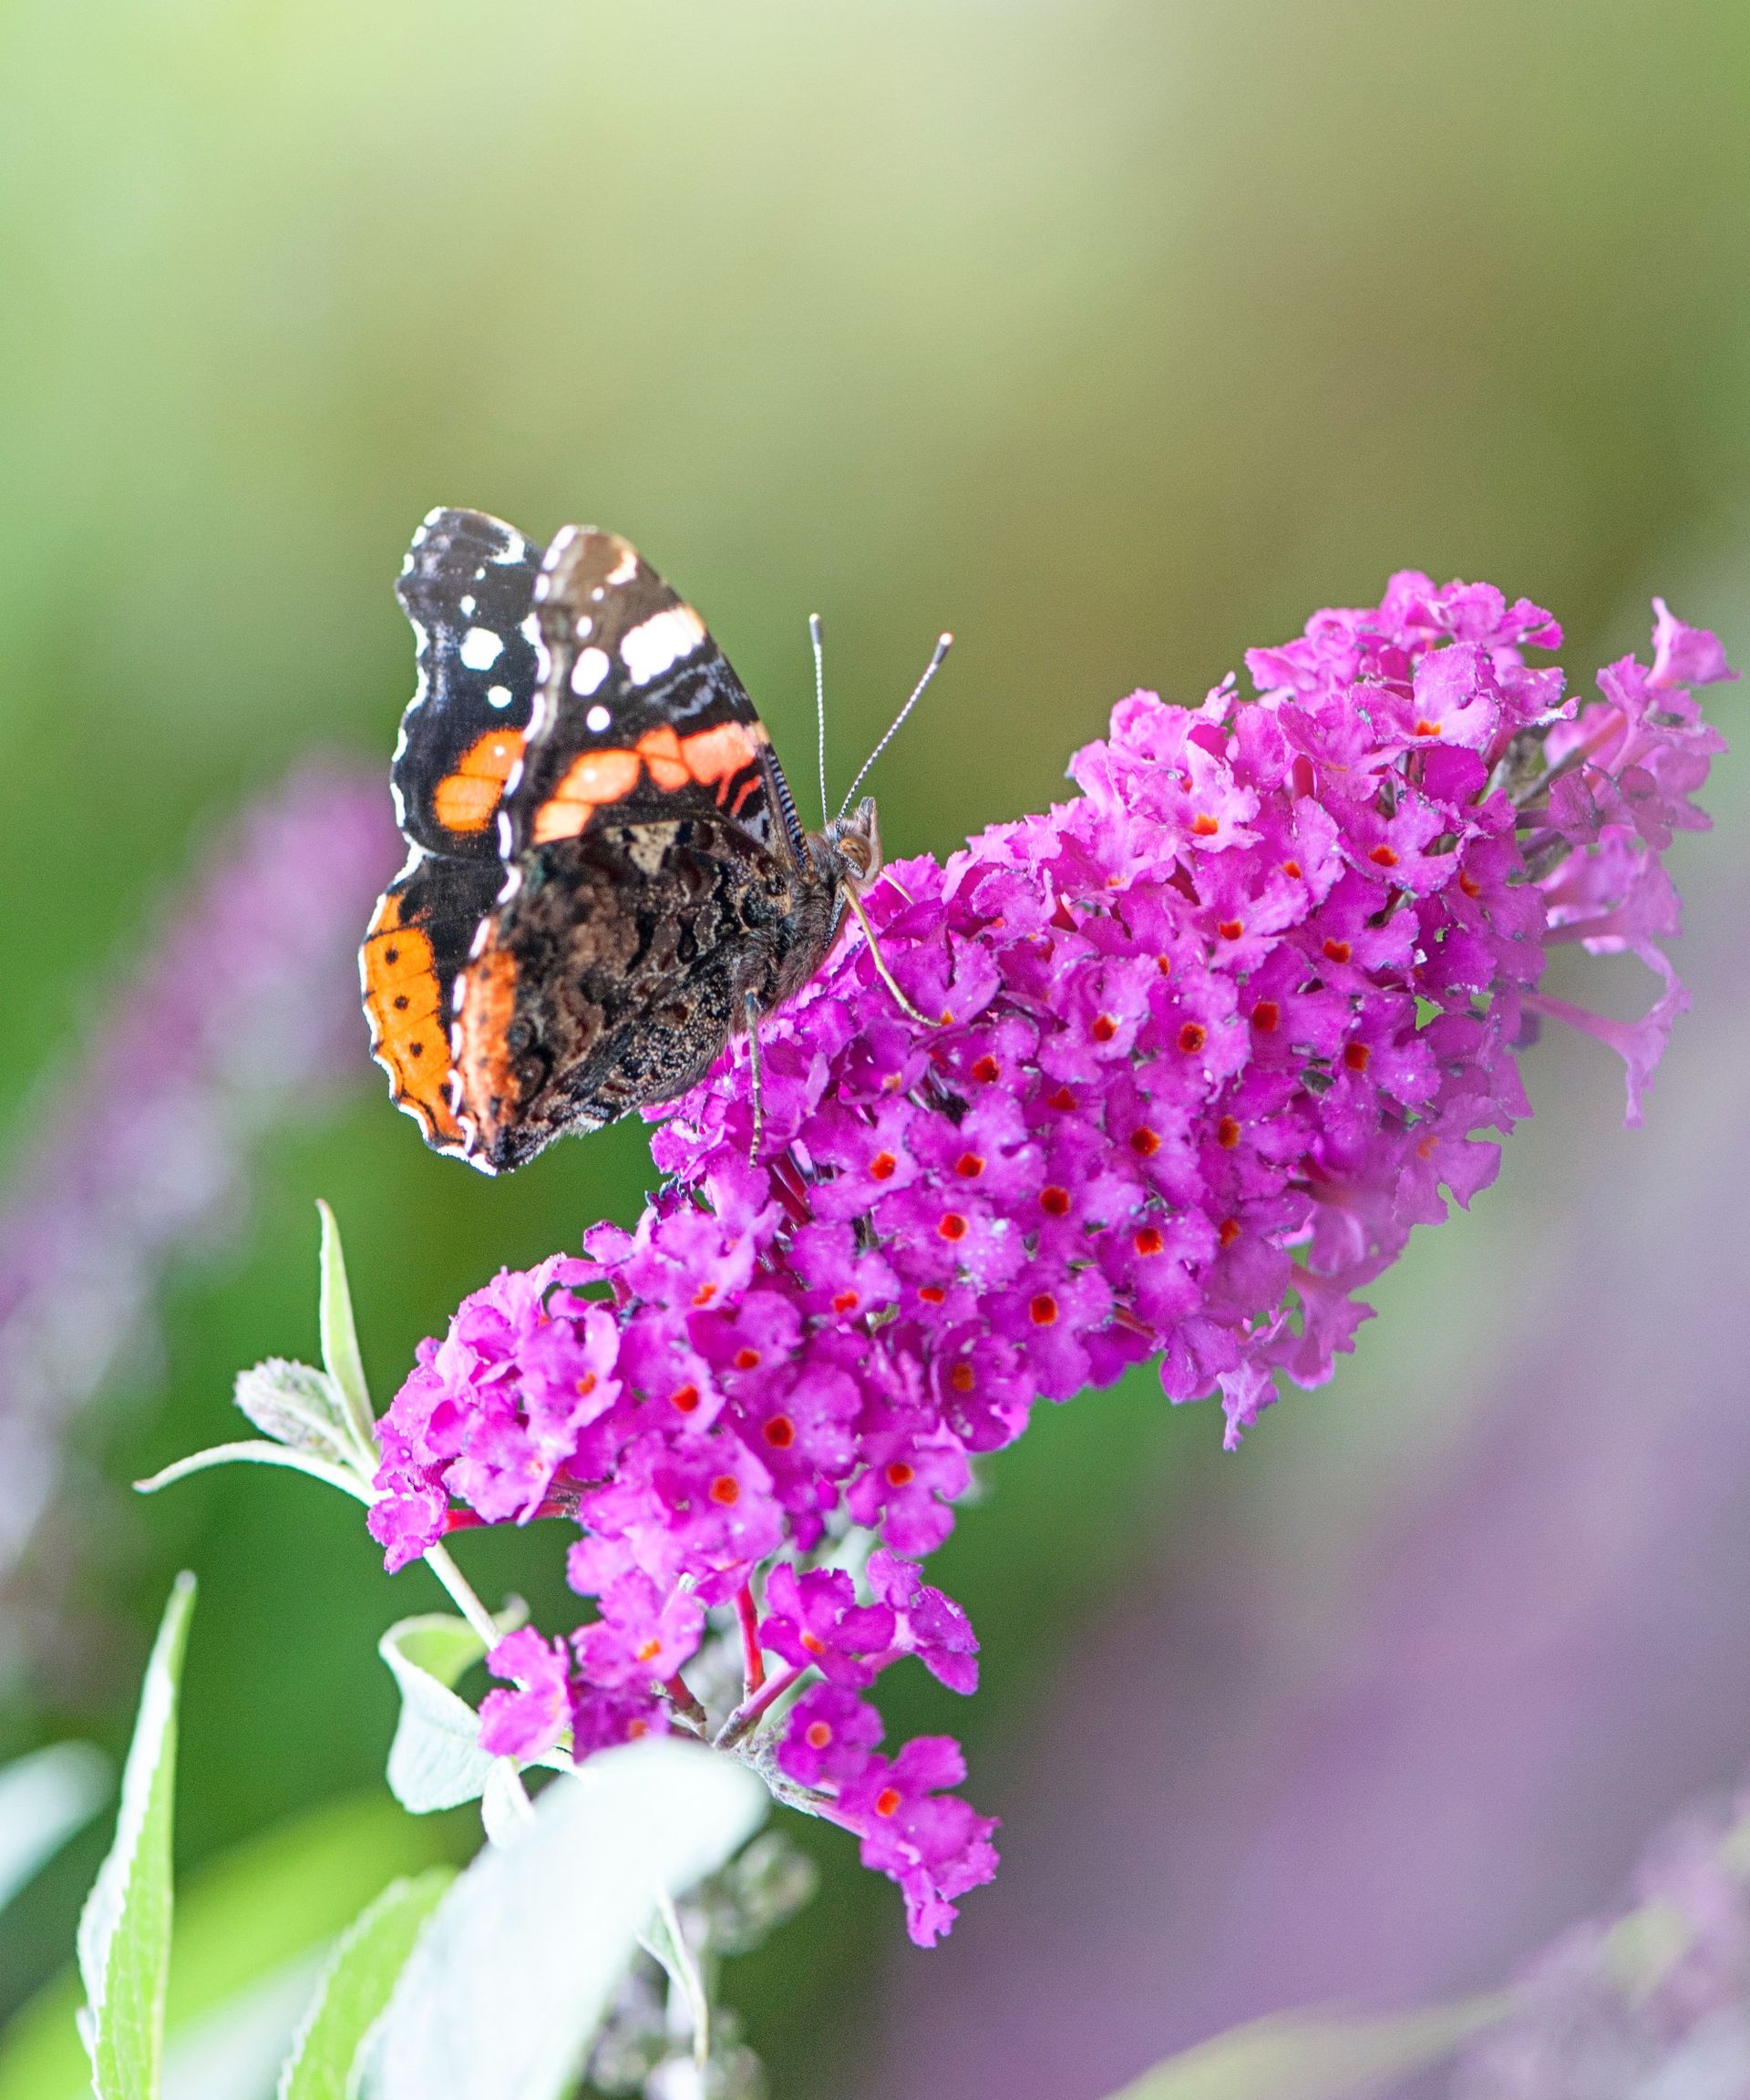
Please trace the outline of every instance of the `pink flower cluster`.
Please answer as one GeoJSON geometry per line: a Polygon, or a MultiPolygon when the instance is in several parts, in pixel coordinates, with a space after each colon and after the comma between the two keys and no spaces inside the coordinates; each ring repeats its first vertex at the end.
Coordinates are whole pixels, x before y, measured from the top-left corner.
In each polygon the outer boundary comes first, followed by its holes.
{"type": "Polygon", "coordinates": [[[1319,613],[1300,640],[1248,656],[1256,699],[1226,680],[1195,710],[1134,695],[1071,767],[1077,799],[982,834],[948,860],[896,864],[866,898],[885,961],[928,1026],[903,1014],[855,941],[761,1035],[766,1136],[754,1167],[746,1045],[665,1116],[652,1149],[668,1179],[634,1232],[592,1231],[586,1255],[499,1278],[463,1304],[442,1343],[428,1343],[386,1419],[374,1531],[398,1567],[458,1522],[575,1518],[568,1576],[600,1615],[566,1641],[520,1633],[498,1650],[485,1739],[524,1756],[571,1732],[576,1752],[703,1715],[684,1681],[711,1607],[735,1608],[746,1639],[746,1696],[718,1739],[768,1747],[791,1795],[849,1827],[905,1891],[912,1935],[926,1945],[953,1919],[952,1899],[992,1874],[991,1824],[957,1799],[959,1750],[941,1737],[879,1757],[880,1721],[860,1691],[905,1653],[970,1692],[975,1645],[963,1616],[915,1567],[946,1535],[973,1455],[1013,1442],[1040,1396],[1061,1401],[1152,1357],[1174,1402],[1220,1390],[1231,1444],[1275,1394],[1275,1374],[1320,1383],[1367,1311],[1354,1293],[1397,1256],[1410,1231],[1491,1179],[1501,1132],[1528,1112],[1514,1054],[1538,1013],[1565,1017],[1614,1043],[1628,1062],[1631,1118],[1683,996],[1657,942],[1677,930],[1677,899],[1659,860],[1720,746],[1685,686],[1731,675],[1714,639],[1659,610],[1652,670],[1628,658],[1600,674],[1601,700],[1580,710],[1523,652],[1560,643],[1554,623],[1529,602],[1402,573],[1377,609],[1319,613]],[[1662,976],[1662,996],[1634,1026],[1605,1022],[1534,991],[1550,943],[1638,953],[1662,976]],[[848,1531],[879,1539],[860,1586],[839,1566],[848,1531]]]}

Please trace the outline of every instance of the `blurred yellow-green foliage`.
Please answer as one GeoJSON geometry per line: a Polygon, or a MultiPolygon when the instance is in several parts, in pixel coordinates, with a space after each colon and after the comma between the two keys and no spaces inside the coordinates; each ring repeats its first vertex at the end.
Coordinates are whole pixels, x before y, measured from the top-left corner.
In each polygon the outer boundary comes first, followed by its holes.
{"type": "MultiPolygon", "coordinates": [[[[418,518],[437,502],[490,508],[540,535],[574,518],[624,530],[706,612],[810,796],[809,610],[827,622],[833,778],[846,780],[946,625],[960,638],[946,675],[878,777],[890,849],[921,850],[1054,795],[1068,753],[1137,683],[1189,697],[1320,604],[1374,598],[1392,567],[1486,576],[1558,609],[1577,668],[1634,639],[1637,602],[1739,530],[1750,400],[1750,10],[1731,0],[8,0],[0,15],[0,837],[6,924],[0,1074],[14,1138],[211,826],[314,746],[386,763],[411,677],[410,639],[388,588],[418,518]]],[[[231,1373],[260,1354],[314,1351],[314,1196],[339,1210],[380,1402],[463,1290],[635,1208],[646,1160],[635,1129],[567,1146],[502,1187],[427,1156],[363,1059],[345,1114],[273,1146],[246,1232],[175,1281],[167,1356],[75,1428],[97,1519],[78,1579],[83,1630],[5,1720],[0,1751],[69,1731],[119,1743],[147,1632],[176,1565],[203,1578],[189,1683],[180,1844],[194,1863],[292,1811],[375,1783],[393,1714],[375,1634],[436,1597],[419,1569],[387,1585],[350,1508],[291,1477],[211,1476],[144,1506],[114,1484],[226,1431],[231,1373]]],[[[1086,1608],[1147,1548],[1207,1420],[1168,1421],[1144,1383],[1041,1422],[950,1550],[988,1663],[972,1745],[1000,1737],[1086,1608]]],[[[829,1846],[833,1868],[805,2006],[771,1958],[743,1992],[782,2094],[805,2090],[822,2024],[866,1986],[898,1912],[829,1846]]],[[[3,2007],[62,1961],[90,1845],[52,1872],[0,1937],[3,2007]]],[[[555,1596],[550,1541],[488,1541],[479,1579],[555,1596]]]]}

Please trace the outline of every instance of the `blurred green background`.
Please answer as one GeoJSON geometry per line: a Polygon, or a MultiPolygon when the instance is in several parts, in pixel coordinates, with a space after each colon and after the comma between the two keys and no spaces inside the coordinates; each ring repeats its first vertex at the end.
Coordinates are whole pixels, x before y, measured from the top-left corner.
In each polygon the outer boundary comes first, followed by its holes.
{"type": "MultiPolygon", "coordinates": [[[[1321,604],[1375,599],[1393,567],[1488,577],[1556,609],[1578,674],[1642,635],[1646,592],[1704,572],[1716,597],[1682,609],[1733,633],[1750,452],[1750,9],[1726,0],[6,0],[0,13],[0,843],[6,904],[0,1086],[14,1142],[211,829],[313,747],[386,764],[411,679],[411,641],[389,589],[412,528],[436,502],[487,507],[540,536],[575,518],[627,532],[705,612],[768,719],[807,807],[812,719],[805,615],[826,619],[833,779],[847,780],[947,625],[960,641],[945,677],[877,779],[890,850],[935,849],[1056,793],[1067,755],[1138,683],[1188,699],[1321,604]]],[[[232,1373],[258,1355],[314,1352],[314,1197],[339,1212],[380,1403],[463,1291],[636,1210],[648,1160],[636,1129],[565,1146],[503,1185],[427,1155],[367,1065],[361,1023],[359,1086],[342,1114],[291,1128],[263,1152],[246,1230],[173,1279],[165,1357],[69,1429],[89,1477],[73,1631],[8,1693],[0,1755],[72,1733],[119,1745],[146,1643],[174,1568],[199,1570],[179,1842],[190,1868],[292,1812],[377,1784],[394,1709],[375,1635],[437,1594],[421,1569],[388,1583],[350,1508],[292,1477],[225,1474],[136,1505],[118,1484],[227,1430],[232,1373]]],[[[944,1557],[986,1642],[987,1687],[964,1727],[976,1767],[1209,1474],[1213,1420],[1168,1415],[1142,1381],[1039,1422],[944,1557]]],[[[898,1906],[828,1839],[823,1906],[732,1983],[782,2096],[829,2089],[899,1929],[898,1906]]],[[[0,2012],[64,1961],[96,1837],[52,1868],[0,1930],[0,2012]]],[[[479,1582],[558,1603],[552,1538],[470,1543],[479,1582]]],[[[905,1686],[896,1725],[959,1725],[945,1699],[905,1686]]],[[[1353,1456],[1366,1495],[1389,1488],[1390,1438],[1353,1456]]],[[[1411,1256],[1431,1301],[1448,1254],[1426,1234],[1411,1256]]]]}

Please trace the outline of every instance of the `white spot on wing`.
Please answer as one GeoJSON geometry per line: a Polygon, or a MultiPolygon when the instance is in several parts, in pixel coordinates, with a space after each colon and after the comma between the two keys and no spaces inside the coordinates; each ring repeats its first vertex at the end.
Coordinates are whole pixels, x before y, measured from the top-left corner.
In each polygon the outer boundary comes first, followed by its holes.
{"type": "Polygon", "coordinates": [[[598,704],[590,709],[585,718],[586,726],[592,733],[602,734],[611,726],[612,717],[609,708],[598,704]]]}
{"type": "Polygon", "coordinates": [[[471,593],[461,598],[459,602],[459,609],[466,615],[471,616],[475,612],[477,602],[476,598],[471,593]]]}
{"type": "Polygon", "coordinates": [[[655,613],[623,636],[619,648],[632,684],[643,686],[695,651],[705,639],[706,629],[697,614],[688,606],[681,602],[655,613]]]}
{"type": "Polygon", "coordinates": [[[499,635],[486,628],[470,627],[463,638],[458,652],[462,664],[471,670],[483,672],[490,669],[503,651],[504,643],[499,635]]]}
{"type": "Polygon", "coordinates": [[[572,691],[580,696],[587,697],[596,692],[608,675],[611,666],[607,654],[598,647],[589,647],[581,652],[572,669],[571,683],[572,691]]]}
{"type": "Polygon", "coordinates": [[[512,530],[508,533],[506,546],[490,559],[499,565],[512,565],[523,560],[527,550],[527,543],[521,535],[512,530]]]}
{"type": "Polygon", "coordinates": [[[501,709],[508,706],[511,702],[512,695],[510,687],[500,685],[495,685],[488,690],[487,698],[489,705],[496,708],[501,709]]]}
{"type": "Polygon", "coordinates": [[[604,580],[609,587],[628,584],[637,575],[639,563],[636,551],[626,544],[619,560],[604,580]]]}

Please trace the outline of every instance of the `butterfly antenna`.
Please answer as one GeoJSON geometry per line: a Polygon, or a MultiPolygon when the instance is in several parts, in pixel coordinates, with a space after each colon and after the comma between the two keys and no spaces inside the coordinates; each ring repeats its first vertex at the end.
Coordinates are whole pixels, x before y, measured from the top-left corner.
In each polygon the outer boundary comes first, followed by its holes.
{"type": "Polygon", "coordinates": [[[952,633],[944,633],[939,639],[930,663],[910,696],[858,773],[840,807],[839,816],[842,818],[860,785],[917,704],[941,667],[953,642],[952,633]]]}
{"type": "Polygon", "coordinates": [[[823,828],[828,820],[826,774],[826,719],[824,699],[824,655],[822,625],[818,613],[810,613],[808,623],[814,660],[817,709],[819,803],[823,828]]]}

